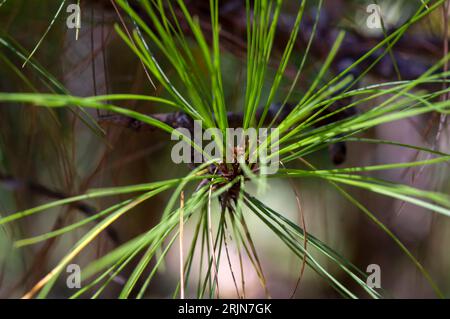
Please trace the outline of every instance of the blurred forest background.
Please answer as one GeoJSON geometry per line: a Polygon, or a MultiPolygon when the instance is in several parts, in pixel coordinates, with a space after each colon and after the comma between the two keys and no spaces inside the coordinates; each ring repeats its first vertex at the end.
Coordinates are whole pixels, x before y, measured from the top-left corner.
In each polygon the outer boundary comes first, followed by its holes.
{"type": "MultiPolygon", "coordinates": [[[[2,216],[55,199],[51,192],[72,195],[82,193],[90,188],[142,183],[179,176],[189,171],[187,166],[173,164],[170,158],[171,143],[165,133],[137,131],[108,123],[100,123],[106,134],[102,136],[89,128],[68,109],[53,111],[30,106],[2,105],[0,111],[0,209],[2,216]]],[[[53,74],[72,95],[85,96],[113,93],[164,94],[161,87],[153,87],[138,60],[115,32],[114,23],[122,23],[110,1],[81,0],[81,28],[78,33],[66,27],[67,11],[63,9],[33,56],[49,74],[53,74]]],[[[390,238],[326,183],[316,180],[294,180],[300,196],[308,231],[325,242],[364,270],[370,264],[381,265],[381,286],[396,298],[433,297],[433,292],[420,273],[390,238]]],[[[14,247],[14,240],[40,234],[83,218],[83,214],[73,206],[30,217],[0,231],[0,297],[19,297],[48,272],[82,234],[78,231],[35,245],[19,248],[14,247]]],[[[365,204],[391,229],[424,265],[446,295],[450,297],[450,220],[421,208],[369,192],[351,188],[351,193],[365,204]]],[[[324,58],[320,51],[327,52],[333,44],[327,39],[342,27],[355,37],[344,43],[342,50],[363,49],[382,36],[382,31],[366,27],[368,1],[325,0],[319,30],[300,87],[308,87],[308,75],[317,72],[324,58]]],[[[0,37],[14,41],[28,52],[34,48],[45,32],[61,4],[61,0],[10,0],[0,6],[0,37]]],[[[288,298],[294,288],[301,265],[281,242],[256,220],[249,219],[250,225],[273,298],[288,298]]],[[[436,11],[409,30],[398,54],[400,72],[419,74],[443,56],[444,25],[442,9],[436,11]],[[425,49],[416,49],[423,41],[425,49]]],[[[239,94],[243,84],[243,52],[240,46],[241,34],[245,28],[245,16],[238,9],[244,0],[221,1],[221,18],[231,40],[223,43],[224,86],[229,107],[238,111],[243,97],[239,94]]],[[[80,266],[153,226],[158,220],[170,194],[163,193],[140,206],[113,225],[113,234],[104,234],[75,260],[80,266]]],[[[439,118],[431,114],[382,125],[368,132],[364,136],[432,147],[436,140],[439,118]]],[[[22,69],[22,61],[4,45],[0,45],[0,92],[47,92],[35,69],[28,64],[22,69]]],[[[346,160],[341,167],[408,161],[427,157],[420,152],[379,144],[348,143],[346,160]]],[[[374,173],[374,176],[445,193],[450,193],[449,165],[374,173]]],[[[289,180],[272,180],[263,201],[293,220],[300,220],[295,194],[289,180]]],[[[178,279],[178,252],[173,249],[164,268],[157,275],[155,284],[150,285],[148,297],[169,297],[178,279]]],[[[418,1],[377,1],[381,7],[386,28],[395,28],[422,4],[418,1]]],[[[295,298],[337,298],[336,293],[307,268],[295,298]]],[[[392,65],[387,62],[363,78],[360,85],[396,79],[392,65]]],[[[221,297],[236,297],[225,257],[220,266],[221,297]]],[[[247,297],[264,297],[263,292],[252,269],[248,267],[246,277],[247,297]]],[[[161,110],[150,102],[124,102],[124,106],[150,114],[161,110]]],[[[328,150],[323,150],[311,158],[318,167],[334,168],[328,150]]],[[[450,153],[449,131],[445,126],[435,148],[450,153]]],[[[281,22],[288,26],[292,19],[290,7],[297,6],[297,1],[286,1],[281,22]]],[[[61,279],[50,297],[65,297],[71,294],[61,279]]],[[[121,289],[120,279],[103,292],[102,297],[112,297],[121,289]]],[[[113,199],[100,199],[89,202],[95,207],[106,207],[113,204],[113,199]]],[[[186,1],[189,8],[202,14],[202,1],[186,1]]],[[[307,4],[306,17],[314,18],[317,1],[312,1],[307,4]]],[[[295,54],[299,61],[305,46],[298,45],[295,54]]],[[[94,118],[100,118],[105,112],[89,111],[94,118]]],[[[293,95],[292,100],[302,95],[300,90],[293,95]]],[[[124,276],[134,268],[132,263],[125,272],[124,276]]],[[[231,259],[236,261],[238,257],[231,252],[231,259]]],[[[295,75],[295,65],[288,74],[295,75]]],[[[191,236],[188,227],[186,237],[191,236]]]]}

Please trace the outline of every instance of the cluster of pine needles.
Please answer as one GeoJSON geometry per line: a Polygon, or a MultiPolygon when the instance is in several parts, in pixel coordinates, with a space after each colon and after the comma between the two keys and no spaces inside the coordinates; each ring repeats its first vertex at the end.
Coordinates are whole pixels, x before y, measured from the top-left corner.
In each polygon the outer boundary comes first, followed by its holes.
{"type": "MultiPolygon", "coordinates": [[[[240,269],[242,280],[238,280],[232,271],[237,297],[246,297],[242,260],[245,254],[250,261],[266,294],[270,296],[266,278],[247,221],[251,213],[267,226],[267,231],[275,234],[295,256],[342,296],[348,298],[364,297],[381,298],[385,292],[369,287],[366,282],[367,274],[346,258],[296,223],[263,203],[260,194],[250,195],[247,185],[254,184],[264,192],[270,179],[287,179],[316,178],[327,182],[391,238],[424,276],[438,296],[444,296],[427,271],[401,241],[362,203],[353,197],[345,186],[358,188],[419,206],[450,217],[450,201],[448,195],[375,178],[363,173],[417,167],[447,162],[450,156],[434,149],[388,141],[358,137],[360,133],[382,124],[433,112],[444,115],[450,111],[450,101],[438,98],[450,90],[444,85],[441,90],[430,92],[417,88],[426,84],[444,83],[450,72],[443,71],[449,57],[445,56],[435,65],[416,79],[387,82],[354,88],[360,79],[352,77],[351,72],[375,52],[383,52],[375,63],[361,73],[361,78],[398,42],[410,27],[443,5],[444,1],[424,1],[408,21],[396,29],[342,72],[329,78],[330,67],[346,35],[344,31],[339,32],[318,73],[287,116],[277,124],[280,139],[274,141],[269,137],[260,147],[276,146],[281,166],[276,174],[267,175],[240,161],[237,174],[225,175],[209,168],[219,166],[218,159],[212,159],[198,166],[183,177],[135,185],[90,190],[83,194],[51,201],[40,206],[1,216],[0,226],[5,228],[16,221],[65,205],[104,197],[127,198],[77,222],[37,236],[17,240],[16,246],[21,247],[36,244],[81,229],[85,233],[67,253],[24,297],[46,298],[67,266],[119,218],[126,218],[132,209],[164,192],[172,192],[159,221],[151,229],[113,249],[84,267],[82,272],[83,286],[70,297],[98,297],[131,264],[135,264],[119,293],[120,298],[143,298],[155,276],[164,265],[168,252],[176,246],[180,246],[180,278],[173,292],[173,297],[194,296],[200,298],[220,297],[218,265],[226,257],[231,268],[240,269]],[[320,169],[304,158],[337,142],[388,144],[429,154],[426,160],[346,168],[320,169]],[[318,127],[313,125],[335,114],[381,99],[376,106],[343,119],[318,127]],[[241,263],[232,266],[228,252],[231,236],[241,263]],[[190,244],[184,240],[184,225],[192,222],[194,230],[190,244]],[[325,112],[332,104],[344,100],[352,101],[330,114],[325,112]],[[198,284],[194,288],[190,283],[196,262],[200,264],[197,274],[198,284]],[[350,280],[345,284],[336,273],[328,270],[331,264],[350,280]],[[365,293],[361,296],[348,288],[349,282],[365,293]]],[[[82,111],[75,112],[96,135],[103,131],[85,109],[92,108],[132,118],[172,134],[175,129],[153,117],[121,106],[122,102],[132,100],[150,102],[183,112],[195,120],[201,120],[205,129],[214,128],[225,134],[228,124],[220,41],[219,0],[210,0],[211,30],[208,40],[196,17],[192,16],[183,0],[172,1],[148,0],[138,2],[146,16],[142,18],[126,0],[116,0],[115,4],[127,15],[132,27],[117,24],[115,30],[145,67],[154,82],[163,87],[167,97],[129,94],[110,94],[101,96],[79,97],[71,94],[28,53],[5,37],[0,38],[2,48],[14,54],[36,72],[49,89],[48,93],[0,93],[2,106],[20,104],[40,106],[51,111],[57,107],[82,111]],[[175,15],[173,6],[183,13],[184,22],[189,26],[189,39],[175,15]]],[[[282,6],[282,0],[247,1],[247,46],[242,129],[261,128],[271,104],[278,98],[288,65],[292,59],[306,4],[305,0],[300,3],[289,38],[274,70],[272,49],[282,6]],[[263,112],[258,121],[255,113],[262,105],[263,112]]],[[[308,45],[294,80],[283,100],[290,101],[310,55],[308,45]]],[[[317,40],[314,27],[309,42],[317,40]]],[[[189,143],[193,143],[187,136],[179,135],[189,143]]],[[[323,3],[319,0],[319,14],[323,3]]]]}

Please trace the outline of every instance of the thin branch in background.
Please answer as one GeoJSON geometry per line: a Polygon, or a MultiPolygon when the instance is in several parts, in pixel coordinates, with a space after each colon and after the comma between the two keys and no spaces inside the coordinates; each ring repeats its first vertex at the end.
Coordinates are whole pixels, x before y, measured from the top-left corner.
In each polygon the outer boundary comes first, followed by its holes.
{"type": "Polygon", "coordinates": [[[106,94],[110,94],[110,88],[109,75],[109,71],[107,57],[106,52],[105,54],[106,43],[108,39],[108,35],[106,38],[105,35],[105,12],[106,11],[102,10],[102,20],[101,29],[102,49],[102,56],[103,68],[105,84],[105,92],[106,94]]]}
{"type": "Polygon", "coordinates": [[[302,259],[300,273],[294,289],[292,293],[290,299],[294,298],[300,284],[301,280],[303,277],[306,264],[307,254],[306,255],[307,247],[307,241],[308,243],[307,234],[307,230],[306,226],[304,210],[303,210],[300,199],[300,194],[299,194],[296,186],[292,180],[293,179],[289,179],[290,182],[293,190],[295,194],[298,211],[299,211],[301,219],[301,225],[303,229],[304,233],[304,246],[305,254],[304,254],[302,259]]]}
{"type": "MultiPolygon", "coordinates": [[[[95,30],[96,26],[95,25],[95,21],[94,16],[95,18],[94,6],[91,6],[91,22],[90,31],[91,53],[91,62],[92,66],[91,68],[92,72],[93,90],[94,96],[98,96],[97,83],[96,60],[97,54],[95,54],[95,30]]],[[[97,115],[99,118],[100,114],[100,110],[96,110],[97,115]]]]}
{"type": "MultiPolygon", "coordinates": [[[[448,20],[449,8],[450,2],[447,0],[442,7],[444,35],[443,38],[443,57],[446,57],[448,54],[448,20]]],[[[439,148],[439,141],[446,122],[447,116],[445,113],[442,113],[439,118],[439,122],[437,131],[431,149],[435,151],[439,148]]],[[[412,176],[412,183],[414,184],[416,179],[420,176],[425,168],[424,166],[419,169],[416,174],[413,169],[412,176]]],[[[448,92],[441,95],[440,100],[443,101],[448,100],[449,96],[448,92]]],[[[444,73],[448,72],[448,59],[446,59],[444,63],[443,69],[444,73]]],[[[445,76],[442,86],[443,91],[448,87],[447,82],[447,76],[445,76]]],[[[427,154],[426,159],[431,158],[431,154],[427,154]]],[[[403,202],[399,210],[403,208],[405,202],[403,202]]],[[[434,122],[434,116],[431,121],[434,122]]],[[[431,130],[431,124],[429,128],[431,130]]],[[[428,132],[425,133],[428,135],[428,132]]]]}
{"type": "MultiPolygon", "coordinates": [[[[209,247],[209,246],[207,242],[205,229],[207,228],[206,224],[207,222],[207,218],[205,218],[205,214],[202,214],[201,219],[202,225],[199,227],[203,226],[201,237],[200,253],[199,262],[199,270],[197,288],[197,296],[198,298],[203,294],[202,289],[202,284],[203,262],[205,254],[205,246],[207,251],[209,247]]],[[[205,286],[207,282],[207,280],[206,279],[205,282],[205,286]]]]}
{"type": "Polygon", "coordinates": [[[229,267],[232,277],[234,285],[236,290],[237,296],[240,300],[241,298],[233,269],[232,264],[230,257],[229,252],[227,241],[227,226],[226,219],[224,219],[224,226],[223,239],[224,241],[226,254],[229,267]]]}
{"type": "MultiPolygon", "coordinates": [[[[307,231],[305,219],[304,211],[301,204],[300,195],[297,188],[295,184],[290,177],[288,180],[290,184],[296,198],[297,207],[299,212],[301,225],[303,229],[304,233],[304,247],[305,253],[303,256],[299,276],[293,291],[292,292],[290,298],[293,299],[298,289],[300,283],[303,276],[306,264],[307,256],[306,252],[307,250],[307,231]]],[[[286,168],[284,164],[281,161],[280,163],[284,168],[286,168]]]]}
{"type": "Polygon", "coordinates": [[[213,243],[212,219],[211,209],[212,187],[213,189],[212,184],[209,188],[208,202],[208,206],[207,210],[208,218],[207,217],[208,223],[208,237],[209,241],[208,243],[210,247],[210,253],[211,251],[213,261],[214,279],[216,283],[217,289],[217,298],[220,296],[219,292],[218,271],[218,267],[216,258],[215,253],[215,246],[213,243]]]}
{"type": "MultiPolygon", "coordinates": [[[[245,281],[244,267],[242,255],[240,241],[241,243],[242,239],[239,235],[236,224],[236,220],[234,214],[229,214],[229,217],[231,222],[231,226],[235,235],[235,239],[237,247],[238,253],[240,270],[241,282],[242,296],[240,296],[244,299],[246,298],[245,281]]],[[[235,210],[237,210],[242,208],[238,208],[235,210]]],[[[245,246],[244,242],[242,246],[245,246]]]]}
{"type": "MultiPolygon", "coordinates": [[[[444,57],[448,55],[448,51],[449,31],[448,18],[450,6],[450,2],[447,0],[443,6],[443,18],[444,28],[443,51],[444,49],[443,55],[444,57]]],[[[437,148],[438,143],[447,120],[447,114],[443,112],[440,116],[439,125],[435,140],[433,149],[437,148]]],[[[450,93],[446,92],[442,97],[442,100],[448,100],[450,93]]],[[[444,73],[448,71],[448,60],[446,60],[444,66],[444,73]]],[[[446,89],[448,86],[446,80],[443,84],[443,89],[446,89]]],[[[444,78],[447,80],[447,77],[444,78]]]]}
{"type": "Polygon", "coordinates": [[[253,257],[255,261],[255,269],[257,272],[262,285],[266,296],[267,298],[271,298],[270,293],[267,287],[267,282],[265,277],[263,271],[254,243],[250,234],[250,232],[246,223],[243,215],[241,215],[241,224],[244,230],[244,233],[248,242],[249,242],[250,247],[250,251],[253,256],[253,257]]]}
{"type": "MultiPolygon", "coordinates": [[[[442,54],[444,58],[448,55],[448,42],[449,38],[448,29],[448,19],[450,4],[448,0],[442,5],[443,34],[444,32],[443,41],[443,50],[442,54]]],[[[440,114],[438,128],[431,148],[433,151],[437,151],[440,138],[445,126],[447,119],[447,114],[445,113],[440,114]]],[[[413,186],[419,177],[421,176],[426,166],[421,166],[416,173],[415,168],[412,168],[411,177],[411,182],[413,186]]],[[[398,217],[401,213],[406,205],[406,201],[401,201],[399,208],[395,212],[392,217],[398,217]]],[[[425,133],[425,137],[427,137],[436,118],[432,117],[429,125],[425,133]]],[[[449,99],[449,91],[441,95],[440,100],[444,101],[449,99]]],[[[448,70],[448,59],[446,59],[444,63],[443,70],[445,75],[448,70]]],[[[448,87],[447,82],[447,76],[445,76],[442,85],[442,89],[444,90],[448,87]]],[[[414,157],[414,161],[419,157],[420,151],[417,151],[414,157]]],[[[426,160],[431,158],[432,154],[426,154],[426,160]]],[[[408,168],[404,171],[406,172],[410,169],[408,168]]]]}
{"type": "Polygon", "coordinates": [[[243,262],[242,253],[240,247],[238,247],[238,254],[240,270],[241,279],[242,297],[244,299],[246,298],[245,281],[244,266],[243,262]]]}
{"type": "Polygon", "coordinates": [[[180,195],[180,211],[179,216],[180,222],[179,230],[180,228],[179,239],[179,248],[180,276],[180,299],[184,299],[185,298],[184,275],[184,266],[183,259],[184,261],[183,253],[183,249],[184,227],[184,191],[182,191],[180,195]]]}
{"type": "MultiPolygon", "coordinates": [[[[34,182],[30,181],[26,181],[15,178],[13,176],[7,175],[0,173],[0,182],[11,189],[16,190],[24,189],[36,194],[50,198],[57,199],[62,199],[69,198],[70,196],[59,191],[52,190],[44,185],[34,182]]],[[[77,202],[73,203],[70,203],[69,206],[81,212],[88,217],[97,213],[97,209],[84,202],[77,202]]],[[[108,228],[106,231],[107,234],[113,242],[116,246],[119,242],[118,235],[113,228],[108,228]]]]}

